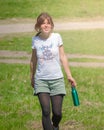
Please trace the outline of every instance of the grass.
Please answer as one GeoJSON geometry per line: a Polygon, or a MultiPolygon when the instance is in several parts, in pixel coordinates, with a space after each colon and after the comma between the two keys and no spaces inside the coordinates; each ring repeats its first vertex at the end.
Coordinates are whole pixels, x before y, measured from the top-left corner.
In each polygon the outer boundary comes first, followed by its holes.
{"type": "Polygon", "coordinates": [[[24,56],[22,57],[14,57],[10,56],[12,57],[5,56],[7,57],[1,56],[0,55],[0,59],[17,59],[18,60],[19,59],[24,60],[28,59],[28,58],[24,56]]]}
{"type": "MultiPolygon", "coordinates": [[[[39,103],[37,97],[33,97],[33,90],[30,85],[29,70],[29,65],[17,64],[0,64],[0,130],[31,130],[35,129],[41,130],[41,111],[39,103]]],[[[78,84],[77,88],[79,96],[80,102],[80,106],[74,108],[71,95],[71,90],[70,86],[67,81],[66,77],[64,72],[67,94],[64,99],[63,106],[63,118],[61,124],[61,130],[103,130],[104,128],[104,92],[103,94],[104,86],[104,68],[82,68],[76,67],[78,68],[71,67],[72,73],[78,84]]],[[[56,0],[51,1],[47,0],[43,1],[39,0],[0,0],[0,19],[15,18],[30,18],[35,19],[40,12],[46,11],[50,13],[54,19],[76,19],[76,20],[84,18],[91,18],[91,19],[100,17],[103,18],[104,14],[104,0],[82,0],[84,1],[78,0],[56,0]]],[[[60,32],[62,36],[64,43],[65,53],[79,54],[104,55],[104,47],[103,43],[104,39],[104,30],[88,30],[86,31],[64,31],[60,32]]],[[[24,51],[31,52],[31,38],[33,34],[29,33],[30,34],[16,34],[16,36],[12,35],[0,38],[0,50],[24,51]]],[[[86,61],[90,62],[90,59],[71,59],[72,61],[74,60],[86,62],[86,61]]],[[[103,60],[95,60],[94,58],[93,62],[97,61],[98,62],[103,62],[103,60]]]]}
{"type": "MultiPolygon", "coordinates": [[[[104,53],[104,47],[103,43],[104,39],[104,30],[80,30],[76,31],[61,31],[60,33],[62,36],[64,44],[65,51],[66,53],[83,54],[88,54],[99,55],[103,55],[104,53]]],[[[0,38],[0,50],[11,50],[24,51],[31,52],[31,44],[33,33],[28,33],[30,34],[23,34],[19,35],[21,34],[14,36],[8,36],[0,38]]]]}
{"type": "Polygon", "coordinates": [[[62,35],[62,36],[64,43],[65,50],[67,53],[71,53],[74,54],[72,53],[76,54],[74,53],[83,54],[87,54],[102,55],[104,54],[103,51],[104,53],[104,48],[103,44],[104,36],[103,38],[104,32],[104,30],[86,30],[88,31],[84,30],[85,31],[81,30],[83,31],[66,31],[61,33],[62,35]]]}
{"type": "MultiPolygon", "coordinates": [[[[0,107],[0,129],[3,130],[33,130],[33,123],[35,128],[36,124],[37,126],[37,121],[40,127],[36,127],[40,130],[41,115],[41,111],[39,103],[37,97],[33,97],[33,90],[30,85],[29,74],[29,67],[28,65],[8,64],[0,64],[0,100],[1,98],[0,107]]],[[[67,94],[65,97],[63,104],[63,118],[61,124],[61,128],[68,128],[74,130],[80,129],[81,130],[103,130],[104,126],[104,115],[102,114],[104,111],[104,92],[103,94],[104,85],[103,87],[104,82],[103,77],[104,79],[104,73],[103,68],[75,68],[71,67],[71,70],[73,75],[77,81],[78,86],[77,89],[79,95],[80,101],[80,106],[78,107],[74,107],[73,104],[71,94],[71,89],[65,77],[65,82],[66,86],[67,94]]]]}
{"type": "Polygon", "coordinates": [[[90,62],[88,63],[93,62],[103,63],[104,61],[104,59],[100,59],[92,58],[69,58],[69,61],[72,62],[90,62]]]}
{"type": "MultiPolygon", "coordinates": [[[[75,68],[71,67],[72,72],[74,76],[77,80],[78,86],[77,88],[80,100],[81,106],[77,108],[73,107],[73,103],[70,101],[71,99],[70,91],[68,87],[68,85],[66,85],[67,87],[67,94],[68,94],[66,98],[65,98],[63,111],[63,115],[65,115],[64,119],[63,119],[64,124],[70,125],[70,123],[71,121],[75,123],[73,127],[73,125],[68,129],[73,128],[73,130],[78,130],[76,129],[85,130],[102,130],[104,126],[103,125],[104,121],[103,116],[104,115],[100,114],[100,110],[104,107],[103,102],[103,97],[102,99],[103,93],[102,94],[103,88],[103,74],[102,69],[96,68],[97,69],[85,68],[75,68]],[[102,87],[99,87],[100,86],[102,87]],[[69,105],[66,105],[67,104],[69,105]]],[[[63,129],[65,127],[64,125],[63,129]]]]}
{"type": "Polygon", "coordinates": [[[90,0],[92,1],[86,0],[82,0],[84,1],[78,0],[74,0],[76,1],[70,0],[55,0],[51,1],[47,0],[43,1],[39,0],[4,0],[0,0],[0,19],[15,18],[36,18],[38,14],[39,14],[44,11],[44,12],[48,12],[54,17],[52,18],[61,19],[65,18],[67,19],[86,18],[103,17],[104,15],[104,4],[103,0],[90,0]]]}
{"type": "MultiPolygon", "coordinates": [[[[0,64],[0,100],[1,98],[0,107],[0,129],[3,130],[31,130],[35,129],[41,130],[41,111],[39,103],[37,97],[33,97],[33,90],[30,85],[29,72],[29,65],[17,64],[0,64]]],[[[73,76],[76,80],[78,85],[77,88],[81,105],[78,107],[74,107],[72,100],[71,94],[71,90],[70,86],[67,81],[66,77],[64,72],[67,95],[65,97],[63,104],[63,118],[61,124],[61,130],[70,130],[68,129],[77,130],[103,130],[104,124],[104,115],[102,114],[104,111],[104,95],[103,91],[104,87],[103,88],[104,80],[104,73],[103,68],[82,68],[76,67],[78,68],[71,67],[71,69],[73,76]]],[[[60,32],[63,38],[65,50],[65,52],[69,53],[90,54],[99,55],[103,55],[104,50],[103,46],[103,38],[104,30],[88,30],[86,31],[72,31],[60,32]]],[[[0,50],[14,50],[31,52],[31,39],[32,33],[27,34],[22,34],[14,36],[10,35],[5,37],[0,38],[0,50]]],[[[86,59],[80,58],[82,59],[69,59],[74,60],[86,62],[86,61],[90,62],[90,59],[86,59]]],[[[98,60],[93,59],[93,62],[103,62],[103,60],[97,59],[98,60]]]]}
{"type": "Polygon", "coordinates": [[[1,38],[0,39],[0,50],[11,50],[20,51],[24,51],[31,52],[31,48],[32,42],[31,44],[32,38],[32,34],[28,35],[30,34],[22,35],[20,37],[20,33],[19,35],[13,36],[8,36],[1,38]]]}
{"type": "Polygon", "coordinates": [[[32,120],[36,119],[38,120],[40,115],[38,114],[35,115],[36,112],[39,113],[39,104],[37,107],[37,104],[33,96],[32,89],[30,86],[29,77],[29,66],[21,65],[12,65],[0,64],[0,86],[1,90],[0,95],[0,100],[1,98],[2,102],[0,102],[0,122],[0,128],[1,130],[12,129],[20,129],[25,130],[25,126],[24,126],[26,122],[32,119],[32,120]],[[7,67],[9,71],[4,71],[7,70],[7,67]],[[34,102],[36,106],[33,105],[34,102]],[[34,112],[34,108],[35,106],[35,110],[34,112]]]}

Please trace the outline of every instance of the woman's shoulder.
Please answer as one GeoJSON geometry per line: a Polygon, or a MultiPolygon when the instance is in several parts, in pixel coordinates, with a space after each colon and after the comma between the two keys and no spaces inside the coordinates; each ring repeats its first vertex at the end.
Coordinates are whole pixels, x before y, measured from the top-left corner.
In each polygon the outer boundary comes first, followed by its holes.
{"type": "Polygon", "coordinates": [[[62,36],[58,33],[53,32],[52,35],[52,36],[58,38],[56,37],[60,37],[62,36]]]}
{"type": "Polygon", "coordinates": [[[53,32],[52,35],[56,36],[61,35],[59,33],[53,32]]]}
{"type": "Polygon", "coordinates": [[[35,36],[32,37],[32,40],[38,40],[39,38],[39,37],[35,35],[35,36]]]}

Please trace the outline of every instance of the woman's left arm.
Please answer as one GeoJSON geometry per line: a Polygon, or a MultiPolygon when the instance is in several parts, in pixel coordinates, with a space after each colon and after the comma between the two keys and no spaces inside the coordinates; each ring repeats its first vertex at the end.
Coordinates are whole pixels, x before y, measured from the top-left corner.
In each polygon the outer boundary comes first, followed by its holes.
{"type": "Polygon", "coordinates": [[[66,55],[64,51],[64,48],[62,44],[59,48],[59,50],[60,60],[62,64],[64,69],[67,76],[67,80],[68,79],[72,86],[76,86],[76,83],[73,77],[72,76],[68,62],[66,55]]]}

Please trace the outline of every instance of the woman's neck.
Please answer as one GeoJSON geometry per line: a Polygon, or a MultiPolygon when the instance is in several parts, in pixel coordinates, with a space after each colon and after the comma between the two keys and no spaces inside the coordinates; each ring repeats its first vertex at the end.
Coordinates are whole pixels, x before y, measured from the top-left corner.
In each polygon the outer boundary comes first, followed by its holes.
{"type": "Polygon", "coordinates": [[[51,33],[47,34],[40,33],[39,36],[41,39],[48,39],[50,37],[51,33]]]}

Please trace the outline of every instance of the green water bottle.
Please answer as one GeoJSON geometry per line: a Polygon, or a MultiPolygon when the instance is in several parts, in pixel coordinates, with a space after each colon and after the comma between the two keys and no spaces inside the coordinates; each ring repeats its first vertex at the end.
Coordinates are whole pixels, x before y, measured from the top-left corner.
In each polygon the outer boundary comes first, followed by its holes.
{"type": "Polygon", "coordinates": [[[70,87],[72,88],[72,92],[71,90],[73,100],[74,106],[76,106],[80,105],[79,100],[78,94],[76,89],[75,86],[70,87]]]}

